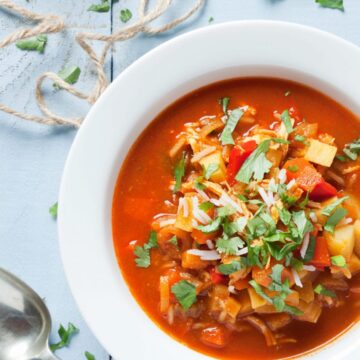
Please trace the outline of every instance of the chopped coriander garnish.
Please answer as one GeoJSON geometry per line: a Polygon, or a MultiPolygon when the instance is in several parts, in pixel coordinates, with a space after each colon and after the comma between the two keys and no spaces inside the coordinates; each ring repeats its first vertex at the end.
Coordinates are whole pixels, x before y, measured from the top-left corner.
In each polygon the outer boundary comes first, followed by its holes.
{"type": "Polygon", "coordinates": [[[202,225],[196,226],[196,228],[204,233],[210,233],[215,231],[219,229],[221,225],[222,221],[222,219],[221,217],[217,217],[217,218],[207,225],[202,225]]]}
{"type": "Polygon", "coordinates": [[[203,176],[200,176],[196,178],[194,184],[195,189],[199,190],[201,191],[205,189],[206,187],[202,182],[204,178],[203,176]]]}
{"type": "Polygon", "coordinates": [[[95,356],[89,352],[87,351],[85,351],[85,356],[87,360],[96,360],[95,356]]]}
{"type": "Polygon", "coordinates": [[[207,201],[199,205],[199,209],[206,212],[215,206],[214,205],[214,204],[209,201],[207,201]]]}
{"type": "Polygon", "coordinates": [[[20,40],[16,42],[16,46],[20,49],[22,50],[33,51],[38,51],[39,53],[43,53],[47,42],[47,35],[40,35],[32,37],[26,39],[20,40]]]}
{"type": "Polygon", "coordinates": [[[307,140],[306,142],[307,138],[305,136],[299,135],[295,135],[294,139],[295,141],[300,142],[304,144],[307,144],[307,140]]]}
{"type": "Polygon", "coordinates": [[[132,13],[129,9],[125,8],[127,9],[122,9],[120,12],[120,20],[124,23],[128,22],[132,17],[132,13]]]}
{"type": "Polygon", "coordinates": [[[151,231],[150,234],[148,242],[143,245],[145,246],[136,246],[134,250],[134,253],[136,257],[135,262],[138,267],[147,268],[149,267],[151,263],[150,254],[150,250],[158,247],[157,237],[157,233],[155,231],[151,231]]]}
{"type": "MultiPolygon", "coordinates": [[[[81,71],[82,70],[78,67],[76,66],[73,66],[62,69],[59,73],[58,72],[59,77],[63,79],[66,82],[70,84],[74,84],[78,81],[81,71]]],[[[61,87],[57,84],[55,82],[53,86],[57,88],[59,88],[61,87]]]]}
{"type": "Polygon", "coordinates": [[[229,239],[225,238],[219,238],[216,242],[216,248],[218,252],[223,253],[227,255],[236,255],[237,251],[244,246],[244,244],[243,239],[242,241],[240,237],[233,237],[229,239]]]}
{"type": "Polygon", "coordinates": [[[332,298],[336,298],[336,294],[334,292],[327,289],[324,286],[320,284],[319,284],[315,287],[314,292],[320,295],[328,296],[332,298]]]}
{"type": "Polygon", "coordinates": [[[271,138],[272,141],[276,143],[285,144],[290,144],[290,141],[280,138],[271,138]]]}
{"type": "Polygon", "coordinates": [[[322,212],[322,214],[326,216],[330,216],[331,214],[340,204],[350,198],[348,197],[350,196],[345,196],[343,197],[338,199],[334,201],[323,209],[322,212]]]}
{"type": "Polygon", "coordinates": [[[284,94],[285,97],[289,96],[291,93],[290,89],[289,91],[288,89],[284,94]]]}
{"type": "Polygon", "coordinates": [[[64,347],[68,346],[71,340],[72,336],[79,332],[79,330],[76,326],[71,323],[68,323],[68,326],[66,330],[62,324],[61,323],[58,330],[58,334],[60,338],[60,340],[58,343],[52,344],[50,346],[51,351],[55,351],[64,347]]]}
{"type": "Polygon", "coordinates": [[[314,236],[310,235],[310,238],[308,247],[304,258],[304,262],[307,263],[311,261],[314,257],[316,242],[316,240],[314,236]]]}
{"type": "Polygon", "coordinates": [[[257,147],[246,160],[237,174],[235,178],[237,181],[242,182],[248,184],[253,176],[257,180],[263,180],[265,173],[269,173],[272,163],[267,159],[265,155],[269,149],[271,140],[267,139],[260,143],[257,147]]]}
{"type": "Polygon", "coordinates": [[[173,191],[175,194],[178,190],[179,191],[182,181],[183,176],[184,178],[185,172],[185,153],[183,153],[181,158],[177,164],[176,165],[174,170],[175,184],[173,191]]]}
{"type": "Polygon", "coordinates": [[[337,155],[336,158],[341,161],[344,162],[352,160],[353,161],[357,160],[358,156],[360,153],[360,138],[357,139],[352,142],[353,143],[346,144],[343,150],[344,155],[337,155]]]}
{"type": "Polygon", "coordinates": [[[331,261],[332,265],[334,265],[340,267],[346,267],[346,262],[345,258],[341,255],[336,255],[338,256],[333,256],[331,257],[331,261]]]}
{"type": "Polygon", "coordinates": [[[288,134],[292,133],[294,129],[293,128],[290,115],[288,110],[283,111],[283,112],[280,117],[284,124],[287,132],[288,134]]]}
{"type": "Polygon", "coordinates": [[[333,234],[336,226],[346,215],[348,212],[346,209],[342,208],[337,208],[333,213],[328,219],[324,227],[325,230],[333,234]]]}
{"type": "Polygon", "coordinates": [[[222,264],[217,267],[218,271],[223,274],[225,275],[229,275],[240,270],[244,267],[242,262],[240,261],[233,261],[230,263],[226,264],[222,264]]]}
{"type": "Polygon", "coordinates": [[[298,171],[299,169],[300,168],[296,165],[292,165],[294,166],[288,166],[287,169],[288,171],[293,172],[293,173],[298,171]]]}
{"type": "Polygon", "coordinates": [[[57,218],[58,210],[58,202],[54,203],[49,209],[49,213],[54,219],[57,218]]]}
{"type": "Polygon", "coordinates": [[[333,9],[337,9],[343,11],[344,11],[344,7],[343,0],[316,0],[314,1],[323,7],[333,9]]]}
{"type": "Polygon", "coordinates": [[[244,113],[242,109],[241,108],[237,108],[232,110],[221,135],[220,138],[222,145],[226,145],[230,144],[233,145],[235,144],[232,135],[233,132],[244,113]]]}
{"type": "Polygon", "coordinates": [[[220,98],[219,100],[219,104],[221,105],[223,113],[226,115],[227,115],[227,111],[230,100],[230,97],[223,97],[225,98],[220,98]]]}
{"type": "Polygon", "coordinates": [[[169,240],[168,241],[168,242],[176,247],[178,247],[178,241],[176,236],[175,235],[169,240]]]}
{"type": "Polygon", "coordinates": [[[208,180],[219,168],[219,164],[215,163],[210,163],[205,169],[204,177],[208,180]]]}
{"type": "Polygon", "coordinates": [[[299,203],[299,207],[302,209],[304,209],[307,205],[309,201],[309,192],[307,192],[305,198],[299,203]]]}
{"type": "Polygon", "coordinates": [[[101,3],[99,4],[92,4],[88,9],[88,11],[99,12],[109,12],[110,9],[110,5],[109,0],[101,0],[101,3]]]}
{"type": "Polygon", "coordinates": [[[311,222],[307,219],[305,212],[302,209],[301,211],[295,212],[292,213],[292,217],[294,222],[297,227],[298,231],[300,237],[303,238],[306,233],[311,231],[313,230],[313,226],[311,222]]]}
{"type": "Polygon", "coordinates": [[[280,208],[282,209],[278,209],[279,214],[280,218],[284,225],[289,225],[290,221],[291,221],[291,217],[292,217],[290,212],[285,208],[280,208]]]}
{"type": "Polygon", "coordinates": [[[175,284],[171,287],[171,291],[175,296],[177,300],[185,310],[189,309],[196,301],[197,300],[196,293],[196,287],[192,284],[185,280],[182,280],[175,284]]]}

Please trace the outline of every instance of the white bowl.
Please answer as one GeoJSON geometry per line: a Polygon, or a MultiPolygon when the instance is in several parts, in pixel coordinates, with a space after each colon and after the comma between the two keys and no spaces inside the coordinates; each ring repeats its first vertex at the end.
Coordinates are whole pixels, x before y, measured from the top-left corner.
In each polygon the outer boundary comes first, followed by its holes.
{"type": "MultiPolygon", "coordinates": [[[[60,192],[58,221],[61,255],[70,287],[83,316],[100,342],[115,358],[127,360],[156,359],[209,359],[204,355],[200,354],[174,340],[155,325],[142,310],[131,295],[118,267],[113,248],[111,221],[112,197],[117,176],[123,160],[133,142],[151,120],[165,107],[183,95],[202,86],[219,80],[244,76],[261,76],[282,78],[297,81],[317,89],[335,99],[355,113],[360,114],[360,49],[344,40],[316,29],[288,23],[265,21],[241,21],[203,28],[178,37],[152,50],[129,67],[116,79],[90,111],[73,144],[65,168],[60,192]]],[[[347,333],[311,355],[312,359],[355,359],[360,337],[360,328],[355,326],[347,333]]]]}

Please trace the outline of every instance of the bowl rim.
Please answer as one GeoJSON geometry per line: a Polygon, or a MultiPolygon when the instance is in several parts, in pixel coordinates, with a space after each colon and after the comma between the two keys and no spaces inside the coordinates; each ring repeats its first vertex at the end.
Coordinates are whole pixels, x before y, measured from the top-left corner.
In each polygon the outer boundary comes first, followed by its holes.
{"type": "MultiPolygon", "coordinates": [[[[304,43],[310,40],[307,36],[311,36],[311,43],[319,47],[317,51],[337,48],[343,50],[346,55],[337,55],[340,61],[345,61],[348,54],[350,54],[349,65],[360,80],[360,69],[356,73],[355,63],[360,60],[360,50],[357,46],[330,33],[307,26],[281,21],[257,20],[227,22],[191,31],[167,41],[153,49],[137,60],[121,73],[105,91],[87,115],[73,143],[66,161],[60,187],[58,225],[60,252],[67,280],[80,312],[99,341],[113,356],[121,358],[131,357],[140,358],[143,354],[151,355],[153,349],[149,341],[143,343],[143,349],[134,348],[131,354],[127,344],[120,345],[113,333],[115,328],[111,324],[111,329],[107,328],[107,321],[111,320],[112,311],[116,311],[115,306],[97,292],[91,300],[86,299],[93,282],[88,280],[88,273],[93,277],[94,283],[110,287],[110,282],[94,273],[93,264],[82,260],[81,256],[86,246],[93,260],[97,255],[114,263],[114,254],[109,254],[109,243],[96,254],[92,253],[99,248],[99,241],[109,241],[107,230],[100,226],[93,231],[99,237],[94,239],[90,233],[86,233],[84,218],[88,215],[91,220],[95,220],[96,211],[93,207],[104,202],[111,205],[114,181],[106,184],[100,184],[107,194],[107,199],[101,199],[93,184],[85,185],[79,180],[84,180],[87,175],[92,173],[93,162],[101,168],[101,161],[95,157],[89,160],[89,154],[95,156],[94,151],[91,147],[92,143],[107,146],[94,136],[99,136],[100,122],[105,123],[109,126],[122,127],[114,122],[114,116],[106,107],[116,96],[124,82],[137,75],[146,64],[174,51],[179,47],[207,39],[208,43],[212,41],[211,37],[218,33],[228,33],[235,31],[251,36],[255,33],[266,30],[277,35],[276,41],[286,41],[293,36],[305,39],[304,43]],[[80,200],[84,200],[83,194],[95,195],[94,204],[87,204],[92,210],[86,210],[76,222],[81,207],[80,200]],[[96,314],[100,305],[106,314],[104,321],[96,314]],[[88,244],[80,237],[85,233],[89,236],[90,241],[88,244]],[[106,114],[103,119],[102,113],[106,114]]],[[[152,333],[151,339],[161,338],[164,349],[160,357],[171,353],[176,360],[185,356],[190,359],[208,359],[208,357],[182,345],[163,333],[141,310],[133,298],[125,303],[131,314],[139,313],[137,321],[143,328],[142,335],[152,333]]],[[[318,359],[333,358],[335,350],[337,359],[350,357],[353,350],[348,350],[353,341],[347,340],[341,348],[336,345],[346,338],[350,338],[350,331],[328,346],[322,347],[320,352],[311,352],[311,358],[318,359]]],[[[348,97],[350,90],[348,77],[343,81],[333,74],[330,83],[335,82],[336,87],[346,91],[338,92],[341,103],[346,103],[351,110],[360,114],[360,94],[360,88],[348,97]]],[[[108,275],[121,282],[122,277],[118,268],[116,275],[113,269],[108,269],[108,275]]],[[[133,128],[140,123],[135,121],[128,126],[129,135],[142,133],[133,128]]],[[[162,108],[153,109],[154,114],[159,113],[169,101],[156,99],[162,108]]],[[[120,167],[106,170],[108,175],[116,178],[120,167]]],[[[121,284],[120,292],[125,292],[127,298],[131,295],[125,284],[121,284]]],[[[109,212],[100,216],[102,225],[106,222],[109,212]]],[[[154,117],[150,117],[142,122],[143,129],[154,117]]],[[[121,163],[125,154],[117,154],[117,163],[121,163]]],[[[98,227],[93,221],[86,224],[91,227],[98,227]]],[[[285,64],[280,64],[279,68],[287,68],[285,64]]],[[[328,92],[336,94],[337,88],[328,92]]],[[[178,90],[175,86],[173,98],[178,90]]],[[[110,244],[112,248],[112,239],[110,235],[110,244]]],[[[107,137],[111,135],[107,129],[107,137]]],[[[265,31],[263,36],[269,36],[265,31]]],[[[269,70],[264,68],[264,74],[269,70]]],[[[306,75],[298,73],[300,77],[306,75]]],[[[230,64],[226,63],[224,69],[230,64]]]]}

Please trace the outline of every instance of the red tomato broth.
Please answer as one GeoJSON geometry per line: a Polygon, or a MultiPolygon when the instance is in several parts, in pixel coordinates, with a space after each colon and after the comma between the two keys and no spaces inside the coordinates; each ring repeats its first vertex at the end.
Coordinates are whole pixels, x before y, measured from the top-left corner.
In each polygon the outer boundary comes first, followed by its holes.
{"type": "MultiPolygon", "coordinates": [[[[336,135],[336,144],[341,147],[346,143],[356,138],[360,133],[360,123],[354,115],[331,99],[312,89],[296,83],[275,79],[247,78],[220,82],[200,89],[187,95],[168,107],[154,119],[138,138],[130,150],[122,166],[117,182],[113,200],[112,216],[114,247],[121,271],[134,297],[143,309],[165,332],[191,348],[214,357],[225,359],[274,359],[299,355],[320,346],[334,338],[354,323],[360,312],[355,303],[360,300],[360,295],[351,294],[347,300],[347,306],[324,310],[318,322],[314,324],[298,321],[291,322],[285,329],[286,335],[302,340],[294,344],[283,345],[279,348],[267,347],[262,334],[253,329],[244,332],[231,334],[230,341],[225,348],[219,349],[206,346],[199,339],[199,330],[186,331],[186,323],[177,319],[171,327],[159,312],[159,277],[164,271],[156,251],[152,252],[150,269],[142,269],[135,266],[133,250],[128,245],[135,238],[140,246],[147,241],[153,216],[159,213],[170,213],[164,202],[172,197],[168,185],[172,177],[173,166],[167,154],[175,141],[175,137],[182,129],[185,122],[198,120],[202,116],[220,113],[218,99],[228,95],[231,99],[230,107],[234,108],[247,103],[257,109],[257,123],[267,125],[274,121],[272,114],[276,110],[280,111],[293,106],[300,110],[300,116],[319,124],[320,131],[336,135]],[[284,95],[287,90],[291,92],[289,96],[284,95]]],[[[240,123],[240,131],[245,132],[251,127],[240,123]]],[[[350,283],[360,283],[356,277],[350,283]]],[[[360,197],[356,191],[351,194],[360,197]]]]}

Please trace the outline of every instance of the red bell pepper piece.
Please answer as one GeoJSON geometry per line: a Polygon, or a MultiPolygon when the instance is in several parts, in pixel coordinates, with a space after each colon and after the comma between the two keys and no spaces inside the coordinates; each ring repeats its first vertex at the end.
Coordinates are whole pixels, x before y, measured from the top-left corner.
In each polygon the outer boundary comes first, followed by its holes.
{"type": "Polygon", "coordinates": [[[312,191],[309,196],[311,200],[316,201],[323,201],[328,199],[337,195],[337,191],[335,187],[323,180],[323,181],[317,184],[312,191]]]}
{"type": "Polygon", "coordinates": [[[326,239],[323,237],[318,237],[316,240],[313,259],[308,263],[314,266],[320,270],[324,270],[324,267],[328,267],[331,265],[330,256],[326,239]]]}
{"type": "Polygon", "coordinates": [[[216,271],[214,267],[212,267],[209,272],[210,272],[210,275],[212,283],[217,284],[222,284],[226,283],[227,279],[228,278],[224,275],[217,272],[216,271]]]}
{"type": "Polygon", "coordinates": [[[241,144],[240,146],[236,146],[231,150],[229,159],[229,163],[227,169],[227,180],[230,186],[234,185],[236,181],[235,178],[238,172],[245,161],[256,148],[258,144],[253,140],[251,140],[241,144]]]}

